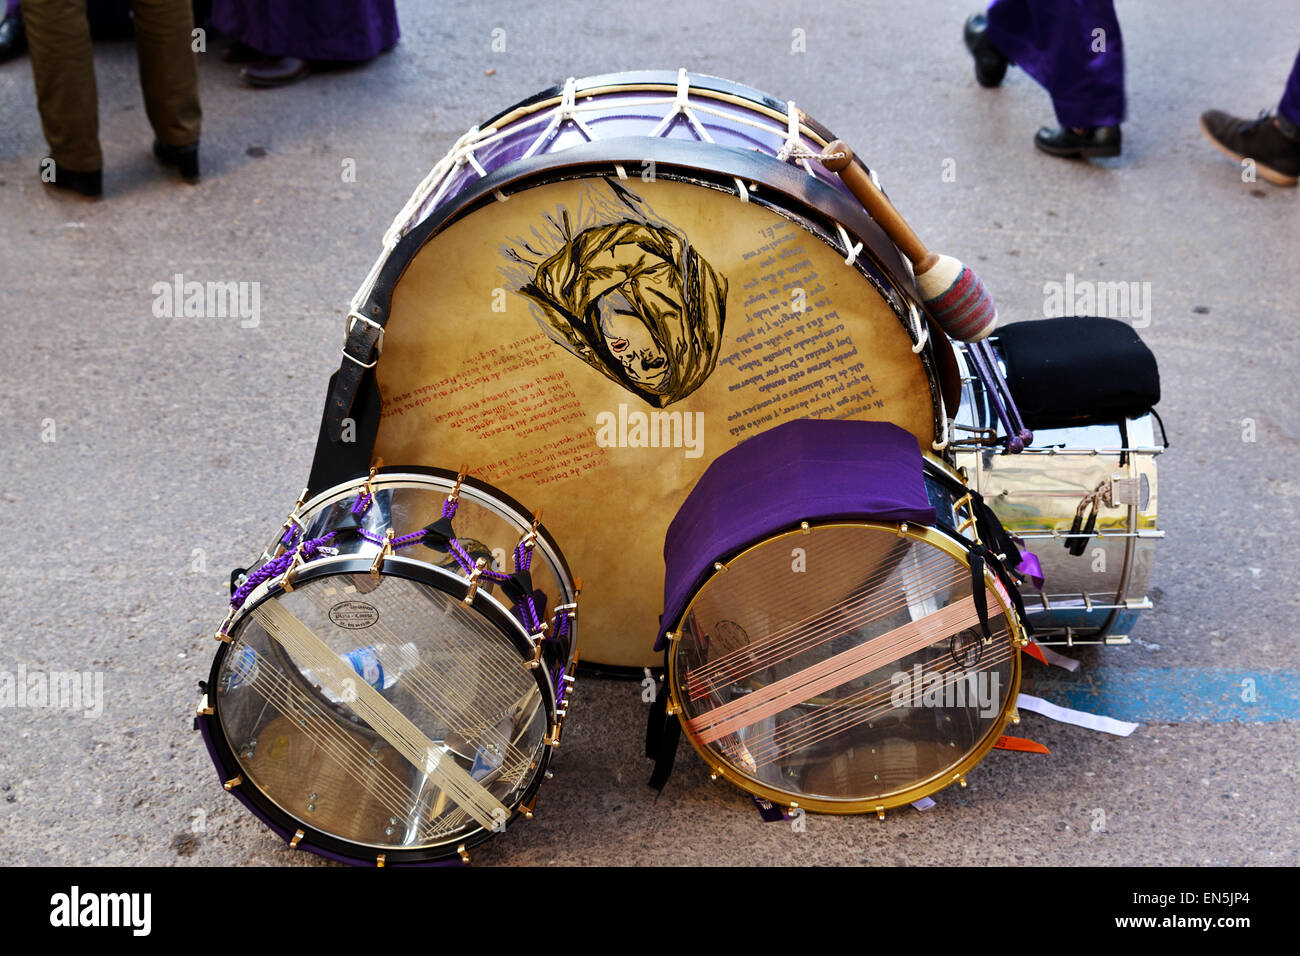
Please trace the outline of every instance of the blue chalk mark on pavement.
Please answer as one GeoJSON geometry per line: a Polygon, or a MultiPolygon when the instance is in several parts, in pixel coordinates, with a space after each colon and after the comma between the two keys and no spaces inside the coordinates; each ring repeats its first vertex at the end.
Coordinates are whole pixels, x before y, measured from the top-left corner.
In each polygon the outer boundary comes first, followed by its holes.
{"type": "Polygon", "coordinates": [[[1188,668],[1138,668],[1098,667],[1071,674],[1054,669],[1049,672],[1039,668],[1026,675],[1020,690],[1062,706],[1139,723],[1283,722],[1300,720],[1300,671],[1188,668]]]}

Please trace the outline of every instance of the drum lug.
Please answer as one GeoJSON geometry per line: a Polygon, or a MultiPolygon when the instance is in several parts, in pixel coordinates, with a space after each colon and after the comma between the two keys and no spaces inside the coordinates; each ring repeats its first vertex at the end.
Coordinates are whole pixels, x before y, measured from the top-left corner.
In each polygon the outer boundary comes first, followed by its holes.
{"type": "Polygon", "coordinates": [[[811,533],[811,527],[807,521],[801,521],[800,525],[800,529],[801,533],[806,535],[811,533]]]}
{"type": "Polygon", "coordinates": [[[1010,715],[1010,722],[1014,725],[1019,725],[1021,720],[1018,708],[1013,708],[1010,715]]]}
{"type": "Polygon", "coordinates": [[[288,845],[290,849],[296,849],[301,841],[305,837],[305,832],[300,828],[295,831],[295,832],[288,845]]]}
{"type": "Polygon", "coordinates": [[[536,793],[528,803],[521,803],[519,808],[525,819],[531,820],[534,815],[535,808],[537,801],[537,794],[536,793]]]}
{"type": "Polygon", "coordinates": [[[467,592],[462,602],[466,605],[472,605],[479,586],[479,580],[486,565],[486,559],[481,557],[476,560],[474,569],[469,574],[467,592]]]}
{"type": "Polygon", "coordinates": [[[385,867],[386,861],[386,854],[381,853],[377,856],[376,861],[376,867],[381,868],[385,867]]]}
{"type": "Polygon", "coordinates": [[[470,856],[466,849],[464,843],[458,845],[457,852],[462,862],[468,864],[470,861],[470,856]]]}
{"type": "Polygon", "coordinates": [[[295,552],[289,567],[284,573],[280,582],[280,587],[284,593],[290,593],[294,590],[293,578],[300,567],[302,563],[302,552],[301,545],[295,552]]]}
{"type": "MultiPolygon", "coordinates": [[[[374,578],[379,578],[382,566],[385,559],[393,553],[392,543],[394,538],[394,530],[390,526],[385,533],[385,539],[382,547],[380,551],[376,556],[370,568],[370,575],[374,578]]],[[[470,599],[467,603],[473,600],[471,594],[470,599]]]]}
{"type": "Polygon", "coordinates": [[[229,610],[224,620],[217,630],[214,636],[215,640],[229,644],[234,642],[228,632],[235,615],[235,610],[233,605],[229,610]]]}
{"type": "Polygon", "coordinates": [[[878,820],[884,821],[886,817],[886,813],[884,805],[876,805],[875,812],[878,820]]]}
{"type": "Polygon", "coordinates": [[[236,787],[242,784],[243,780],[242,775],[236,775],[236,776],[224,782],[223,787],[227,792],[231,791],[236,787]]]}
{"type": "Polygon", "coordinates": [[[379,469],[383,467],[383,461],[382,457],[377,457],[371,465],[367,478],[363,481],[362,494],[369,498],[373,498],[373,492],[372,483],[379,469]]]}
{"type": "Polygon", "coordinates": [[[205,692],[201,699],[196,710],[196,716],[210,716],[214,714],[214,708],[208,703],[208,696],[205,692]]]}
{"type": "MultiPolygon", "coordinates": [[[[545,634],[548,628],[547,622],[541,622],[539,632],[533,637],[533,645],[534,655],[526,664],[527,668],[531,670],[537,669],[541,664],[545,634]]],[[[466,603],[470,602],[472,596],[467,596],[466,603]]]]}

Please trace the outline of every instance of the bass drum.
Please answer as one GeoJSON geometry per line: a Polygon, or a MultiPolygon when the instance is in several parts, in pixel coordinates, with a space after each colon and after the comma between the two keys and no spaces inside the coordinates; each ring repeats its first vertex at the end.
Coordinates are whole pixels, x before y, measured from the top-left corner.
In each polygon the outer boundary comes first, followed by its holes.
{"type": "MultiPolygon", "coordinates": [[[[1032,445],[1016,456],[1004,454],[994,445],[1006,438],[984,383],[974,372],[964,343],[956,349],[963,382],[963,400],[954,425],[952,451],[970,486],[982,495],[1004,527],[1040,559],[1044,588],[1023,584],[1020,591],[1036,642],[1047,644],[1126,644],[1141,612],[1153,608],[1148,591],[1156,544],[1165,534],[1157,528],[1156,456],[1164,450],[1155,433],[1155,417],[1150,413],[1117,421],[1062,428],[1035,428],[1032,445]],[[1092,531],[1086,529],[1095,501],[1096,515],[1092,531]]],[[[1000,362],[1000,343],[996,334],[989,340],[1000,362]]]]}
{"type": "Polygon", "coordinates": [[[920,309],[909,269],[883,233],[833,174],[809,159],[832,135],[792,106],[740,85],[683,72],[618,74],[582,80],[539,94],[466,134],[419,188],[385,238],[385,251],[355,301],[344,358],[332,385],[311,485],[317,489],[359,473],[373,455],[401,461],[459,460],[511,496],[537,504],[574,561],[597,572],[586,581],[584,660],[611,668],[653,666],[643,635],[656,626],[663,585],[659,547],[669,521],[707,465],[739,441],[796,417],[896,421],[927,453],[942,448],[959,385],[950,345],[920,309]],[[360,424],[355,442],[345,440],[349,420],[360,424]]]}

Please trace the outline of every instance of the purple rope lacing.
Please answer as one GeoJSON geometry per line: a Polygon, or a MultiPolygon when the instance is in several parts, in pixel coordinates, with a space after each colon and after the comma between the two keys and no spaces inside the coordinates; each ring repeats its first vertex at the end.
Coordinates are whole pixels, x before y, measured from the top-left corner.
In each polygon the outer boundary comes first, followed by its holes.
{"type": "Polygon", "coordinates": [[[564,681],[565,665],[561,665],[554,675],[554,684],[557,689],[557,709],[562,708],[567,689],[567,685],[564,681]]]}
{"type": "Polygon", "coordinates": [[[335,537],[335,532],[331,532],[321,537],[307,541],[296,549],[285,553],[263,565],[251,573],[245,581],[233,594],[230,603],[233,609],[238,610],[245,602],[249,594],[263,582],[284,573],[291,565],[299,553],[305,561],[314,558],[319,550],[335,537]]]}
{"type": "MultiPolygon", "coordinates": [[[[301,553],[304,559],[310,560],[323,545],[334,538],[336,532],[331,532],[323,537],[306,542],[295,550],[288,551],[254,571],[232,597],[231,606],[236,609],[242,606],[249,593],[266,580],[283,573],[293,562],[295,554],[301,553]]],[[[475,571],[476,563],[455,537],[448,540],[450,552],[467,575],[475,571]]],[[[516,572],[530,570],[532,552],[521,539],[512,556],[516,572]]],[[[532,631],[538,631],[542,627],[531,593],[524,597],[525,625],[532,631]]],[[[415,545],[424,539],[426,533],[423,529],[392,539],[391,548],[395,551],[415,545]]],[[[357,497],[350,510],[353,515],[360,518],[367,512],[374,499],[373,494],[363,493],[357,497]]],[[[495,582],[504,582],[511,579],[513,575],[484,568],[479,576],[495,582]]],[[[442,518],[454,519],[459,500],[448,497],[443,503],[442,518]]],[[[359,527],[359,536],[374,544],[384,545],[388,538],[359,527]]],[[[286,531],[280,542],[287,549],[291,549],[299,533],[291,527],[286,531]]],[[[558,629],[560,636],[568,633],[568,622],[566,614],[560,618],[558,629]]]]}

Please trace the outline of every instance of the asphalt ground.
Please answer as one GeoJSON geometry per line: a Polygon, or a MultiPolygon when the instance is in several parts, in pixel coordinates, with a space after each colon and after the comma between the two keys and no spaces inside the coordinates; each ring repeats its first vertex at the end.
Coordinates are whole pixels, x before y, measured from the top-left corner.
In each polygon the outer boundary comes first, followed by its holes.
{"type": "Polygon", "coordinates": [[[268,92],[245,89],[214,43],[201,60],[203,183],[183,186],[154,165],[130,40],[96,47],[106,198],[91,204],[42,186],[36,172],[44,151],[26,58],[0,66],[0,308],[5,324],[0,454],[5,545],[0,561],[0,671],[101,673],[104,710],[97,717],[40,707],[0,708],[0,845],[10,863],[312,865],[316,858],[290,852],[221,790],[191,720],[232,568],[262,548],[305,482],[327,377],[336,365],[347,303],[377,254],[382,232],[425,172],[461,132],[512,102],[573,75],[681,66],[734,79],[795,101],[859,149],[921,235],[977,267],[1008,321],[1043,316],[1045,283],[1076,278],[1151,283],[1151,324],[1140,332],[1159,358],[1170,447],[1159,463],[1161,542],[1152,579],[1156,609],[1143,615],[1127,647],[1077,649],[1078,673],[1030,671],[1026,690],[1142,723],[1125,739],[1026,716],[1018,731],[1049,746],[1050,756],[995,752],[931,810],[870,818],[808,816],[802,828],[761,821],[746,795],[716,782],[684,744],[674,778],[656,799],[640,749],[646,709],[636,682],[584,679],[535,819],[486,844],[476,860],[493,864],[1290,864],[1300,861],[1297,797],[1297,455],[1300,437],[1296,382],[1299,223],[1296,192],[1249,181],[1200,137],[1195,118],[1210,106],[1249,115],[1276,102],[1300,38],[1287,2],[1264,0],[1245,14],[1211,1],[1120,4],[1131,102],[1122,158],[1088,163],[1054,160],[1032,150],[1031,134],[1053,118],[1045,93],[1015,68],[997,91],[978,88],[959,35],[968,7],[954,2],[755,4],[742,10],[668,0],[644,4],[401,3],[402,43],[373,63],[268,92]],[[151,286],[180,272],[188,278],[260,282],[262,320],[155,318],[151,286]],[[355,160],[356,182],[341,180],[344,161],[355,160]]]}

